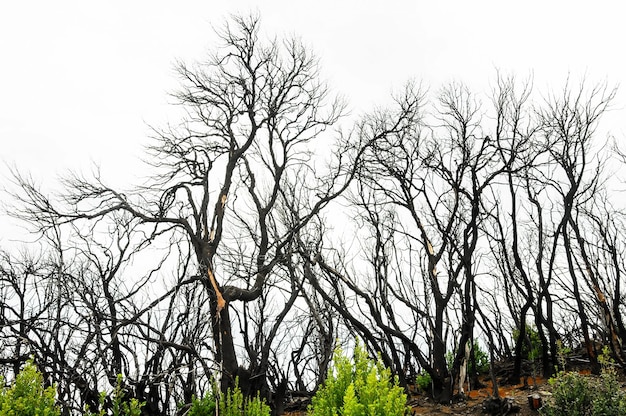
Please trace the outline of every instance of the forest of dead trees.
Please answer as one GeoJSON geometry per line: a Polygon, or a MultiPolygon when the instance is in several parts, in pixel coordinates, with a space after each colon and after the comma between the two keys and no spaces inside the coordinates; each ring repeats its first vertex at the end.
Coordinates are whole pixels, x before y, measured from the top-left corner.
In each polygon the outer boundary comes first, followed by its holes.
{"type": "Polygon", "coordinates": [[[512,381],[521,377],[530,350],[537,352],[537,365],[547,376],[556,369],[558,348],[584,348],[592,366],[597,366],[597,345],[608,345],[619,365],[626,366],[624,352],[626,299],[623,184],[618,174],[626,163],[620,137],[612,138],[602,124],[602,116],[611,109],[617,92],[609,83],[567,79],[555,89],[535,91],[531,80],[495,72],[489,91],[476,92],[455,81],[442,87],[411,83],[393,94],[393,104],[359,116],[347,116],[347,104],[322,81],[316,56],[297,39],[269,38],[260,32],[258,17],[232,17],[219,32],[221,42],[206,62],[176,64],[181,86],[173,95],[187,115],[175,123],[154,127],[141,157],[150,175],[143,182],[115,190],[98,171],[64,176],[56,193],[38,186],[38,178],[16,167],[4,188],[4,211],[32,233],[23,238],[34,243],[0,247],[0,374],[10,380],[31,356],[48,383],[55,383],[65,412],[98,407],[99,391],[112,390],[120,373],[129,396],[145,401],[144,414],[173,414],[178,406],[206,393],[215,379],[224,390],[237,378],[245,393],[261,392],[275,406],[291,392],[313,392],[325,378],[334,348],[360,340],[373,355],[377,354],[406,387],[422,372],[431,375],[434,397],[445,402],[457,392],[459,375],[466,360],[475,360],[474,344],[489,352],[493,360],[513,361],[512,381]]]}

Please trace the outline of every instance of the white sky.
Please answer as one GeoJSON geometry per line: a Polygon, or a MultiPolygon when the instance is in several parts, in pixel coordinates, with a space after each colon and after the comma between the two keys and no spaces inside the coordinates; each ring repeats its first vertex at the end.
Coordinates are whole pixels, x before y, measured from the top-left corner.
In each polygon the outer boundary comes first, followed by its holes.
{"type": "MultiPolygon", "coordinates": [[[[6,164],[14,165],[47,184],[68,169],[87,170],[94,161],[114,184],[133,183],[150,125],[163,126],[172,114],[167,93],[178,86],[171,65],[177,57],[186,61],[201,59],[214,42],[212,26],[220,26],[229,13],[260,12],[263,32],[269,35],[298,34],[321,57],[323,73],[337,92],[345,95],[356,114],[388,98],[389,91],[413,77],[434,89],[453,78],[483,89],[493,81],[496,67],[525,77],[533,70],[536,90],[561,87],[569,71],[574,75],[586,74],[591,81],[605,80],[621,86],[616,109],[606,121],[617,138],[626,138],[626,53],[626,6],[620,1],[431,1],[285,1],[198,1],[5,1],[0,4],[0,188],[8,179],[6,164]]],[[[0,216],[0,249],[10,240],[4,232],[10,220],[0,216]]]]}

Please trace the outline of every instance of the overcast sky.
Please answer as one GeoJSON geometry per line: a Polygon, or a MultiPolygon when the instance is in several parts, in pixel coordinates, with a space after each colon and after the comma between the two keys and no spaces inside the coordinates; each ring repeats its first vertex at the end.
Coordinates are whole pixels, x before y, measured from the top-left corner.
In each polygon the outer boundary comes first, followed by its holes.
{"type": "MultiPolygon", "coordinates": [[[[486,88],[494,78],[495,68],[515,72],[522,78],[533,72],[537,91],[561,87],[568,73],[578,76],[585,74],[590,80],[622,85],[614,111],[609,119],[610,128],[619,139],[626,136],[626,54],[626,8],[621,1],[406,1],[217,1],[38,1],[1,1],[0,10],[0,181],[7,181],[7,164],[17,166],[47,184],[68,169],[85,170],[95,161],[114,183],[124,184],[129,174],[131,183],[149,131],[147,125],[162,126],[172,115],[167,94],[178,85],[171,66],[175,58],[190,62],[204,57],[215,41],[212,27],[219,26],[230,13],[259,12],[266,35],[298,34],[321,58],[323,72],[333,88],[347,98],[355,113],[366,110],[387,98],[389,91],[412,77],[435,89],[448,80],[461,80],[476,88],[486,88]]],[[[0,235],[0,247],[7,237],[0,235]]]]}

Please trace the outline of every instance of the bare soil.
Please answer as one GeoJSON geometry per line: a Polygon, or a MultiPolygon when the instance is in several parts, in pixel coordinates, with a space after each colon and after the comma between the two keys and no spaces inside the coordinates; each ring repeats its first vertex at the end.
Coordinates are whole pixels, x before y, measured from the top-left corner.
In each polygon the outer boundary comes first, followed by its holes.
{"type": "MultiPolygon", "coordinates": [[[[483,410],[483,403],[487,400],[493,397],[493,386],[489,377],[479,379],[485,387],[467,392],[465,399],[449,405],[443,405],[435,402],[425,394],[414,394],[409,402],[412,408],[413,415],[432,415],[436,416],[447,415],[484,415],[483,410]]],[[[543,378],[537,377],[534,382],[530,376],[525,383],[520,383],[519,385],[499,386],[498,393],[501,398],[509,398],[519,410],[516,414],[522,416],[538,415],[537,411],[531,409],[529,402],[529,396],[535,394],[539,394],[543,400],[550,395],[547,384],[543,378]]]]}

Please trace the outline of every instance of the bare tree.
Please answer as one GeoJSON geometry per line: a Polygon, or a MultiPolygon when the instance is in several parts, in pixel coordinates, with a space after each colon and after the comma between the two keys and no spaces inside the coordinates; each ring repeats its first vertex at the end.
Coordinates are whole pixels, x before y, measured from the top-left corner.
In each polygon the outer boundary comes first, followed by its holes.
{"type": "MultiPolygon", "coordinates": [[[[327,88],[319,79],[317,60],[298,39],[265,40],[260,39],[258,16],[232,17],[218,33],[222,46],[204,62],[191,66],[180,62],[177,67],[183,86],[175,95],[188,114],[178,125],[156,130],[147,158],[155,173],[140,188],[123,192],[107,186],[97,174],[92,178],[73,176],[64,181],[66,191],[58,202],[48,199],[27,177],[17,174],[17,182],[24,189],[17,197],[22,205],[16,216],[37,225],[44,232],[53,224],[72,224],[111,221],[120,214],[143,229],[145,246],[157,239],[167,239],[184,261],[191,255],[199,274],[181,274],[175,288],[180,287],[182,280],[190,278],[201,282],[210,298],[209,320],[223,389],[233,385],[236,376],[243,387],[253,379],[265,380],[269,354],[276,339],[276,326],[269,329],[268,338],[256,343],[246,339],[252,373],[240,367],[233,329],[232,307],[238,303],[265,302],[268,289],[283,285],[278,290],[292,291],[293,296],[288,296],[276,324],[288,313],[299,291],[284,265],[290,254],[290,247],[299,230],[347,187],[354,174],[355,161],[359,156],[359,146],[345,142],[347,147],[322,155],[326,160],[313,158],[314,149],[335,147],[332,135],[322,134],[340,118],[344,107],[341,100],[331,97],[327,88]],[[285,223],[284,212],[298,211],[297,220],[285,223]],[[296,190],[307,189],[306,200],[296,190]],[[283,282],[277,286],[275,278],[281,276],[283,282]]],[[[116,342],[112,337],[112,363],[117,371],[121,364],[116,342]]],[[[117,304],[112,301],[107,310],[113,326],[117,327],[117,304]]],[[[245,307],[236,313],[249,323],[250,316],[245,307]]]]}
{"type": "Polygon", "coordinates": [[[223,392],[237,380],[245,394],[263,393],[280,413],[285,390],[314,390],[324,381],[337,338],[358,337],[391,368],[406,387],[421,370],[432,376],[434,397],[445,402],[464,392],[465,380],[478,380],[466,370],[476,366],[475,344],[484,331],[491,358],[515,356],[512,381],[519,381],[532,320],[541,340],[542,366],[547,375],[555,369],[558,340],[581,336],[590,358],[597,365],[594,336],[608,340],[616,357],[623,363],[624,247],[620,240],[625,214],[615,209],[604,189],[603,160],[595,138],[598,121],[616,94],[604,84],[565,90],[532,107],[530,82],[520,84],[499,74],[488,107],[462,83],[452,83],[439,90],[431,103],[424,88],[411,83],[395,97],[393,106],[364,115],[351,131],[337,128],[345,106],[321,81],[317,59],[298,39],[263,39],[258,16],[234,16],[217,33],[221,44],[207,59],[196,64],[176,63],[182,86],[173,95],[185,112],[180,122],[154,129],[145,157],[150,172],[143,184],[123,190],[109,186],[97,170],[88,176],[71,174],[62,179],[62,192],[48,196],[27,174],[15,171],[12,216],[25,221],[42,242],[41,256],[0,255],[0,363],[6,373],[16,373],[28,355],[33,355],[49,381],[59,384],[59,400],[74,411],[98,407],[98,391],[112,388],[122,373],[125,394],[146,402],[145,414],[165,414],[211,389],[211,376],[218,375],[223,392]],[[347,205],[357,247],[342,246],[330,224],[347,205]]]}
{"type": "MultiPolygon", "coordinates": [[[[529,108],[529,103],[532,87],[530,80],[519,85],[513,76],[505,77],[498,73],[497,85],[492,94],[492,101],[496,116],[496,124],[494,135],[501,157],[505,160],[512,154],[516,154],[514,163],[508,164],[504,174],[504,187],[492,187],[489,197],[496,202],[489,221],[483,227],[494,255],[495,268],[494,281],[501,281],[500,292],[510,312],[510,317],[518,336],[514,341],[514,368],[509,381],[518,384],[522,369],[523,350],[527,342],[528,314],[535,309],[535,291],[532,279],[532,274],[525,262],[525,218],[523,209],[527,202],[523,189],[524,179],[542,152],[535,144],[535,136],[538,130],[537,123],[529,108]]],[[[496,299],[493,312],[494,318],[500,319],[501,314],[495,311],[500,307],[496,299]]]]}
{"type": "Polygon", "coordinates": [[[325,278],[327,289],[314,277],[315,286],[329,297],[334,294],[334,303],[350,327],[406,381],[408,369],[418,367],[431,374],[436,395],[442,401],[451,400],[454,380],[458,381],[461,367],[471,359],[474,336],[478,267],[477,261],[481,256],[481,226],[492,206],[485,196],[496,178],[517,167],[517,160],[523,141],[500,137],[496,141],[483,132],[480,104],[463,85],[453,84],[441,91],[432,118],[425,117],[425,95],[418,87],[410,86],[397,98],[395,109],[374,114],[368,117],[360,134],[375,138],[364,154],[355,191],[350,199],[359,214],[355,217],[371,231],[363,247],[367,268],[346,264],[344,257],[318,258],[319,274],[325,278]],[[455,326],[457,344],[450,369],[447,357],[455,326]],[[397,120],[403,120],[403,128],[379,134],[386,126],[397,124],[397,120]],[[470,350],[470,357],[466,356],[466,344],[470,350]],[[502,150],[506,140],[510,148],[502,150]],[[399,318],[408,314],[410,320],[399,318]]]}
{"type": "MultiPolygon", "coordinates": [[[[599,119],[606,110],[615,95],[615,90],[610,90],[606,84],[599,84],[587,90],[583,81],[577,90],[571,88],[566,84],[562,94],[549,96],[546,103],[539,112],[544,145],[549,154],[551,163],[546,168],[547,173],[544,177],[549,187],[554,190],[561,200],[560,215],[554,222],[555,227],[547,265],[547,277],[540,294],[540,299],[549,297],[547,289],[558,270],[557,254],[560,240],[562,238],[569,279],[574,299],[577,305],[581,329],[589,356],[596,369],[599,370],[589,330],[588,312],[583,301],[581,291],[572,241],[569,231],[569,227],[577,228],[573,216],[577,206],[586,200],[595,198],[601,181],[600,163],[594,163],[592,152],[593,140],[599,119]]],[[[555,343],[554,331],[550,331],[550,349],[553,359],[557,354],[555,343]]],[[[547,321],[552,322],[552,317],[548,314],[547,321]]]]}

